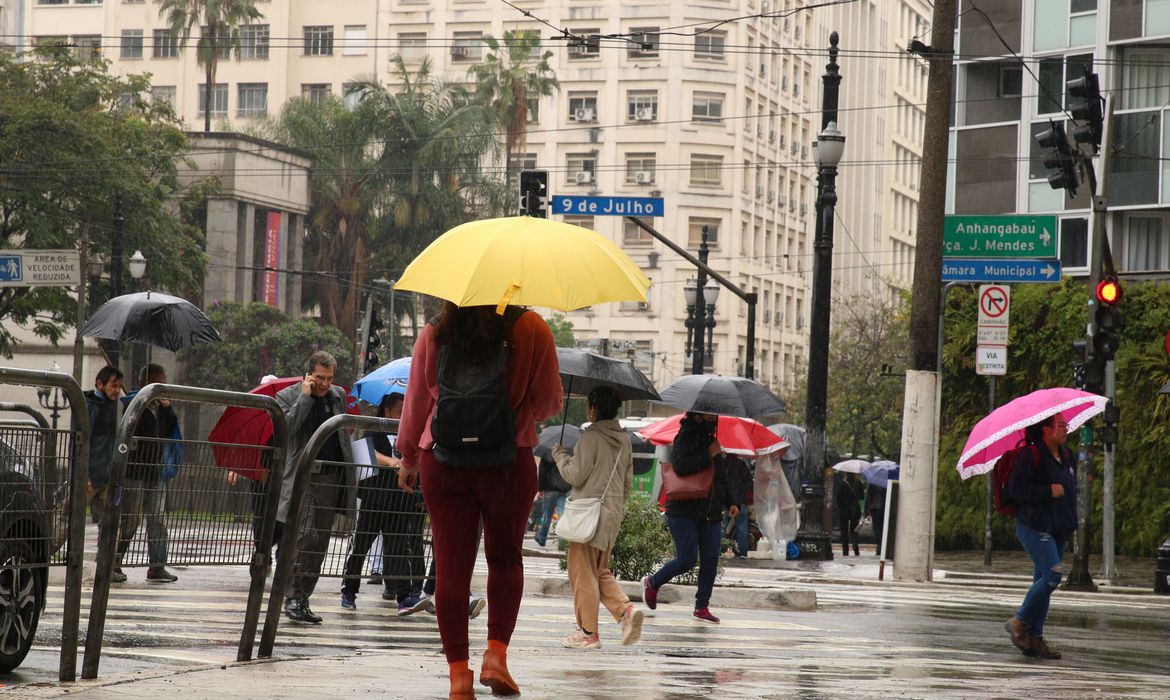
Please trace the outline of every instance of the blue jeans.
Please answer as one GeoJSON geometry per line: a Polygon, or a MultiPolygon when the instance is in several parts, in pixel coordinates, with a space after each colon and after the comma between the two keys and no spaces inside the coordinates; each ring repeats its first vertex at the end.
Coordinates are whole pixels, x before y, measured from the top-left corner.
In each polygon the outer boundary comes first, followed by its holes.
{"type": "Polygon", "coordinates": [[[1067,543],[1067,539],[1054,537],[1046,533],[1034,530],[1016,520],[1017,537],[1031,558],[1034,566],[1033,583],[1028,591],[1022,604],[1014,616],[1027,623],[1031,636],[1042,636],[1051,596],[1061,583],[1062,575],[1061,563],[1067,543]]]}
{"type": "Polygon", "coordinates": [[[535,537],[536,542],[542,546],[546,543],[553,517],[554,511],[558,516],[563,512],[566,496],[566,492],[554,491],[545,491],[542,498],[541,523],[540,528],[535,537]]]}
{"type": "Polygon", "coordinates": [[[666,522],[676,548],[676,556],[650,577],[650,585],[657,589],[674,578],[689,571],[695,566],[696,560],[700,563],[695,601],[695,610],[708,608],[717,572],[717,561],[719,557],[722,531],[718,520],[710,521],[666,514],[666,522]]]}
{"type": "MultiPolygon", "coordinates": [[[[734,525],[731,531],[735,544],[734,551],[737,556],[746,557],[749,549],[748,522],[748,513],[746,508],[741,510],[734,520],[734,525]]],[[[722,527],[724,531],[728,530],[729,519],[725,514],[722,527]]]]}

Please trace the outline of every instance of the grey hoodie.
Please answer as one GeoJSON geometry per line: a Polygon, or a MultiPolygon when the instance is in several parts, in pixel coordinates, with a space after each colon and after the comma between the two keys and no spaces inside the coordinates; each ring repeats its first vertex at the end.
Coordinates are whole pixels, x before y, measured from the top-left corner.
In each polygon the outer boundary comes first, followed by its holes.
{"type": "Polygon", "coordinates": [[[632,492],[633,460],[629,437],[616,418],[592,423],[583,433],[576,446],[572,456],[562,447],[554,448],[554,458],[563,478],[573,486],[569,499],[605,496],[596,534],[587,544],[601,551],[610,551],[615,541],[624,515],[625,505],[632,492]],[[605,489],[612,471],[614,473],[606,493],[605,489]]]}

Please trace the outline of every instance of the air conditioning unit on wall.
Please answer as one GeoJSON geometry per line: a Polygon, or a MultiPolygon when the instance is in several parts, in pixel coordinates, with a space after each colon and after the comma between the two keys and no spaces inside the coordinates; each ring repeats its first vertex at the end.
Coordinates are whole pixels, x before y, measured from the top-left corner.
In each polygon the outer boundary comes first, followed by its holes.
{"type": "Polygon", "coordinates": [[[654,121],[654,110],[651,108],[640,108],[635,111],[635,121],[654,121]]]}
{"type": "Polygon", "coordinates": [[[574,112],[574,120],[580,122],[593,122],[595,118],[594,111],[592,108],[577,108],[574,112]]]}
{"type": "Polygon", "coordinates": [[[638,184],[651,184],[653,181],[653,172],[649,171],[635,171],[635,182],[638,184]]]}
{"type": "Polygon", "coordinates": [[[593,180],[593,173],[589,171],[580,171],[575,174],[575,182],[578,184],[590,184],[593,180]]]}

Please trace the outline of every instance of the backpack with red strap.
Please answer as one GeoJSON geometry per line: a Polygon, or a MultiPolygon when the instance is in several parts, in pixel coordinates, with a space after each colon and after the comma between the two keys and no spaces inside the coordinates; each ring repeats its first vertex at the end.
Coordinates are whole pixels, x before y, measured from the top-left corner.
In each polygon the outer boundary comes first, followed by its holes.
{"type": "Polygon", "coordinates": [[[1017,512],[1017,503],[1011,499],[1008,493],[1008,486],[1017,455],[1021,449],[1031,449],[1034,466],[1038,465],[1040,458],[1039,449],[1034,445],[1017,445],[1017,447],[1009,450],[1000,457],[994,465],[991,477],[993,481],[992,493],[995,508],[1000,514],[1014,518],[1017,512]]]}

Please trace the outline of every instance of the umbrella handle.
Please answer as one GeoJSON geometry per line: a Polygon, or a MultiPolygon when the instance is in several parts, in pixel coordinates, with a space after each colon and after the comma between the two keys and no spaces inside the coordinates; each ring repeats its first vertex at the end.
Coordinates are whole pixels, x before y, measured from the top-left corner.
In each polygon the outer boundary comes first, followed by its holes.
{"type": "Polygon", "coordinates": [[[569,384],[566,394],[562,419],[562,427],[560,440],[560,444],[563,444],[563,439],[566,422],[569,396],[571,396],[571,389],[574,377],[573,375],[570,375],[569,384]]]}

